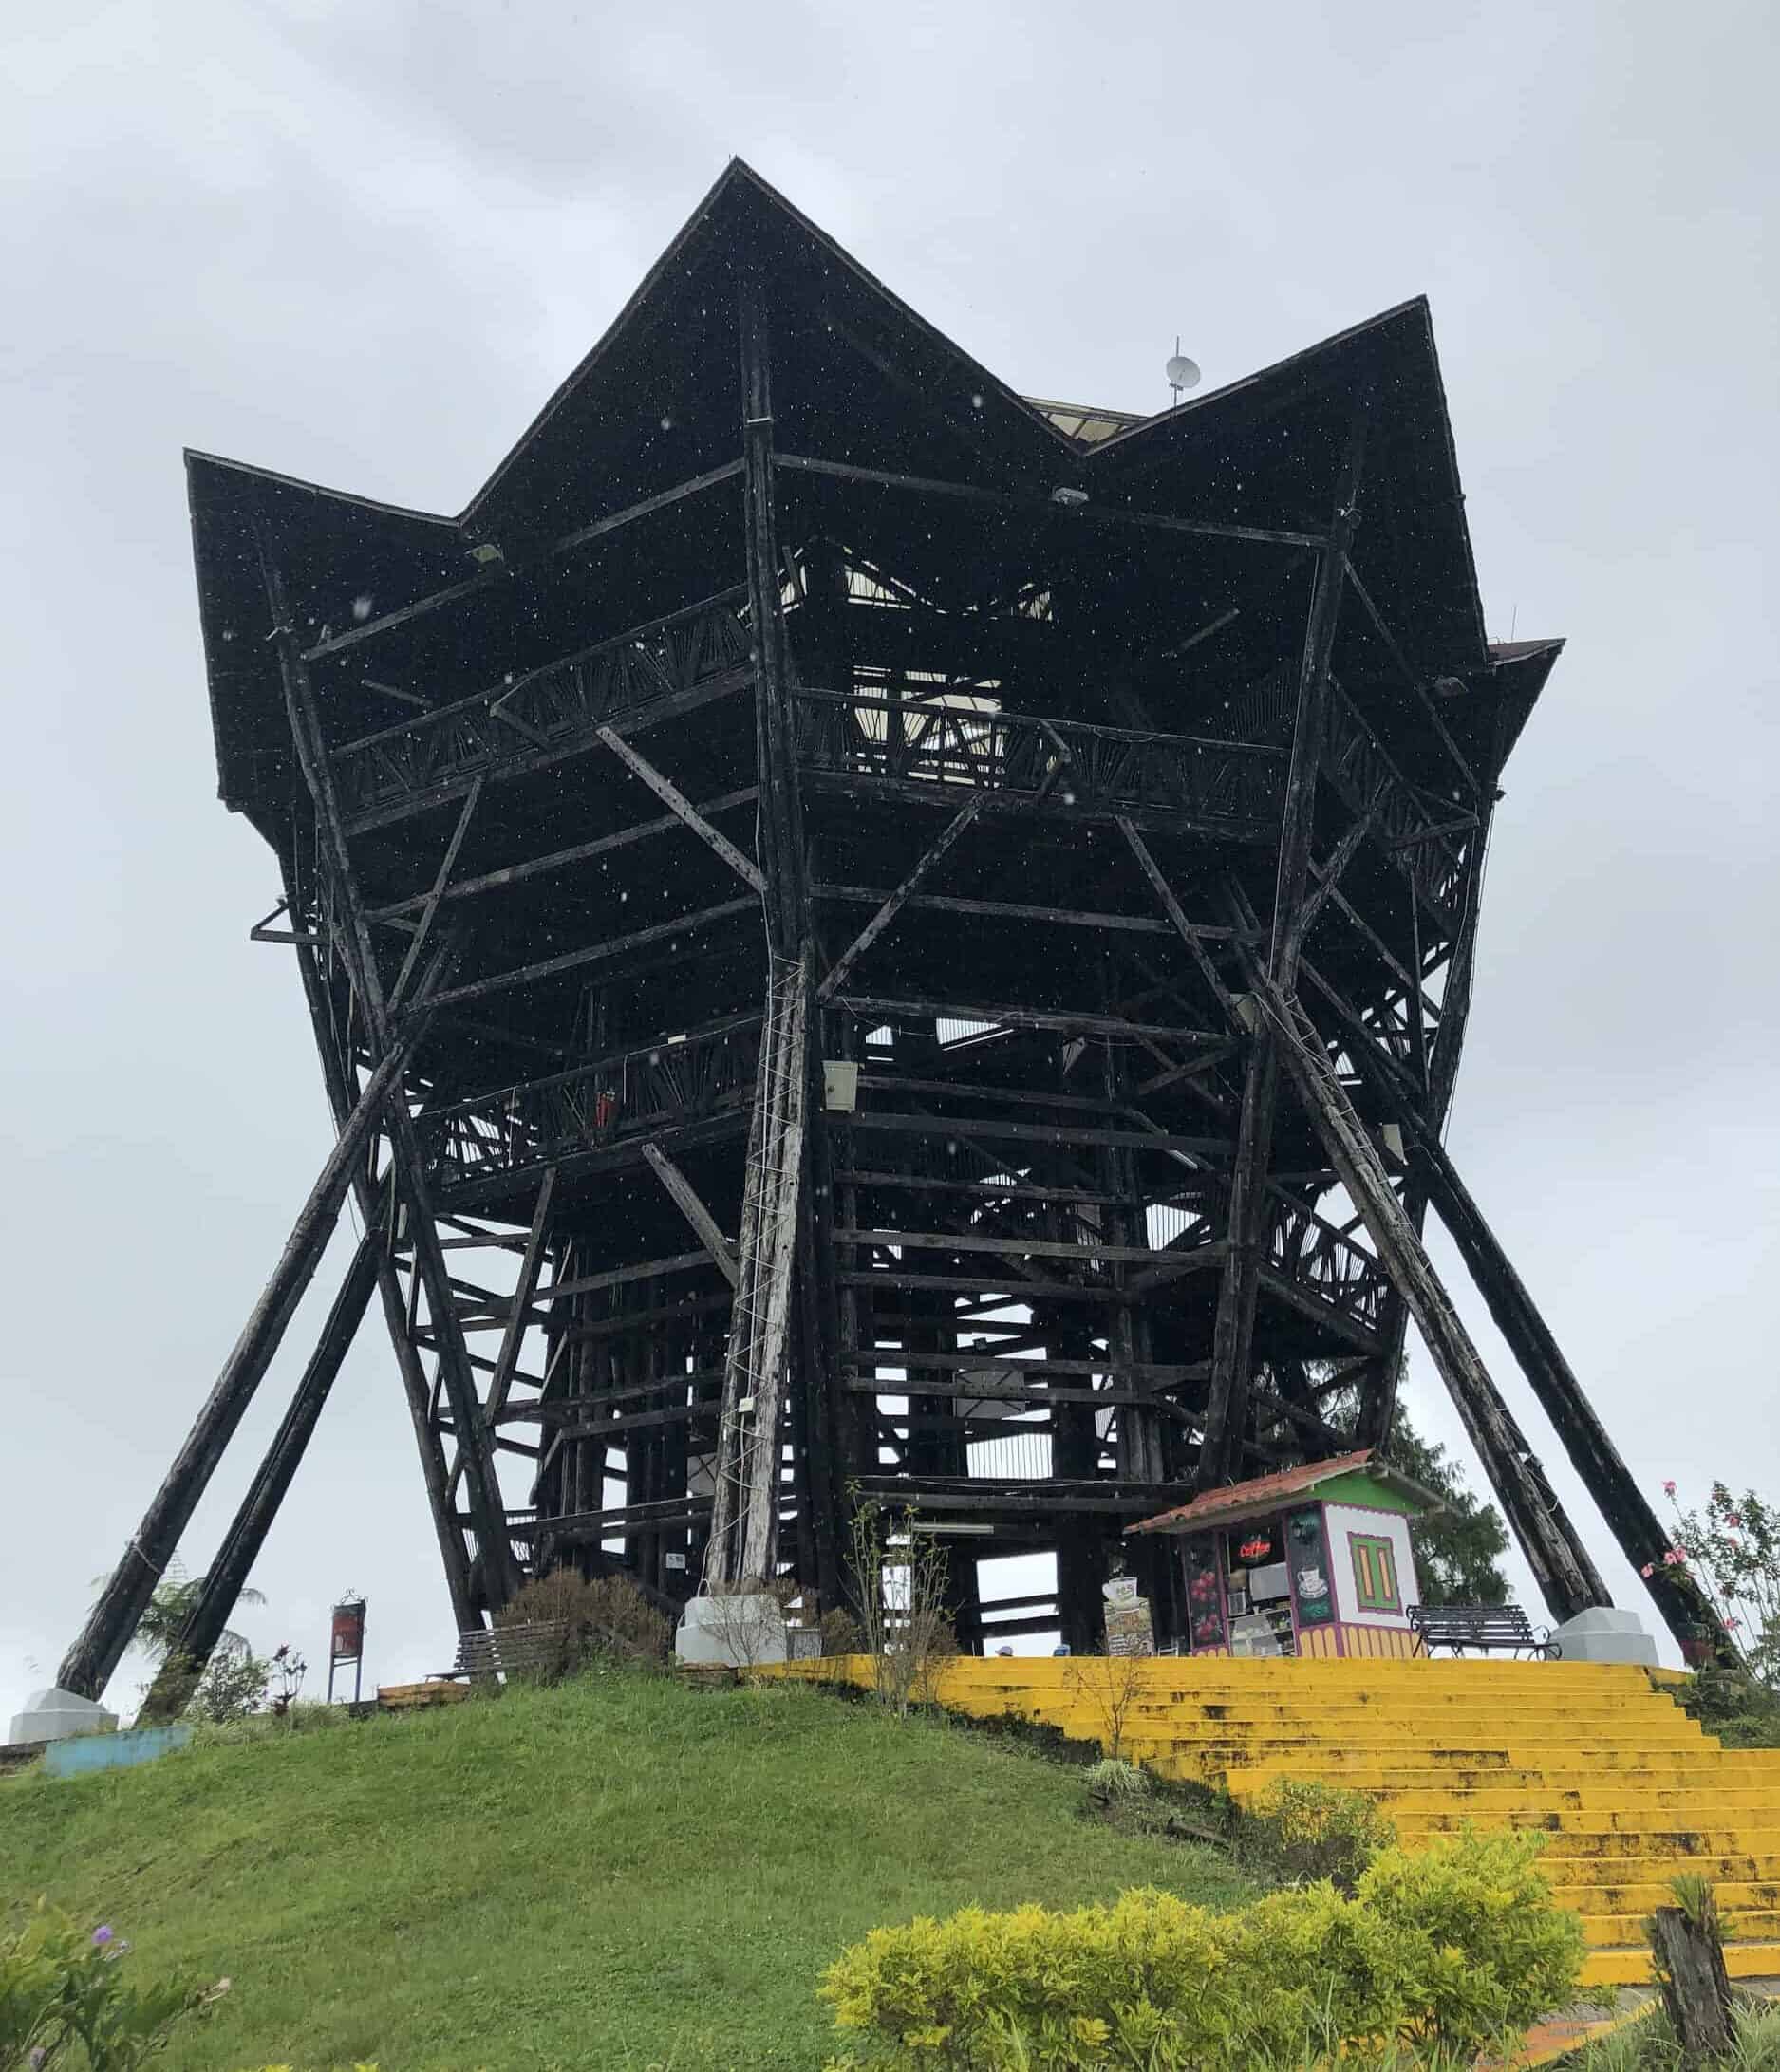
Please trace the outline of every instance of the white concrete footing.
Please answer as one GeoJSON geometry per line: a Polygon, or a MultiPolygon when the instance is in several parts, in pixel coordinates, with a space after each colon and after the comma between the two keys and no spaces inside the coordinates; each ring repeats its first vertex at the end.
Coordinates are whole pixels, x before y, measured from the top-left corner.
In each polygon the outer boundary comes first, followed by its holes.
{"type": "Polygon", "coordinates": [[[675,1655],[682,1662],[695,1665],[746,1668],[788,1659],[787,1630],[782,1607],[770,1594],[761,1593],[721,1596],[698,1596],[686,1602],[676,1634],[675,1655]]]}
{"type": "Polygon", "coordinates": [[[84,1734],[116,1731],[119,1718],[94,1701],[54,1687],[31,1694],[24,1711],[12,1718],[8,1738],[11,1744],[49,1742],[84,1734]]]}
{"type": "Polygon", "coordinates": [[[1565,1662],[1610,1662],[1658,1667],[1657,1643],[1634,1611],[1600,1606],[1584,1611],[1554,1629],[1550,1638],[1561,1650],[1560,1659],[1565,1662]]]}

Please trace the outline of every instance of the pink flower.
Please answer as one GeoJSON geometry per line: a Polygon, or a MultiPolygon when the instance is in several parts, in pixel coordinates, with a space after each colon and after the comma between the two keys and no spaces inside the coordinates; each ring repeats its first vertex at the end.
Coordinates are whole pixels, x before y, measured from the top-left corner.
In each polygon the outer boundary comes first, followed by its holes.
{"type": "Polygon", "coordinates": [[[1725,1622],[1727,1628],[1733,1631],[1739,1629],[1743,1623],[1739,1617],[1730,1615],[1725,1622]]]}
{"type": "Polygon", "coordinates": [[[1666,1497],[1673,1499],[1677,1492],[1677,1483],[1672,1480],[1667,1480],[1662,1484],[1663,1492],[1666,1497]]]}
{"type": "Polygon", "coordinates": [[[1668,1566],[1684,1565],[1685,1559],[1684,1555],[1677,1549],[1670,1548],[1663,1554],[1663,1563],[1668,1566]]]}
{"type": "Polygon", "coordinates": [[[1733,1512],[1727,1514],[1726,1522],[1728,1526],[1734,1528],[1741,1529],[1743,1521],[1739,1514],[1733,1512]]]}
{"type": "Polygon", "coordinates": [[[1639,1571],[1641,1577],[1648,1579],[1654,1575],[1654,1563],[1645,1563],[1639,1571]]]}

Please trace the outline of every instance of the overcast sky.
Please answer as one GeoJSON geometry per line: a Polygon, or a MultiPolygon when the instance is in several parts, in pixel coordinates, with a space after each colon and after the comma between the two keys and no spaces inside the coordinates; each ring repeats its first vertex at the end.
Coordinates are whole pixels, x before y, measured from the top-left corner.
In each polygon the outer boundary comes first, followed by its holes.
{"type": "MultiPolygon", "coordinates": [[[[64,1],[8,12],[0,61],[6,777],[0,917],[8,1319],[0,1363],[0,1726],[54,1667],[177,1446],[271,1266],[331,1134],[290,954],[245,940],[277,894],[270,853],[216,803],[179,456],[186,444],[403,504],[457,512],[622,303],[732,153],[740,153],[939,327],[1025,391],[1145,411],[1168,402],[1161,368],[1177,332],[1215,386],[1420,291],[1431,295],[1491,635],[1568,635],[1571,644],[1508,769],[1487,889],[1477,992],[1452,1139],[1455,1156],[1645,1486],[1749,1479],[1780,1497],[1772,1333],[1780,1131],[1776,1119],[1776,12],[1763,4],[1236,7],[710,4],[648,8],[409,0],[64,1]]],[[[369,1595],[372,1677],[420,1674],[450,1660],[451,1623],[387,1341],[366,1328],[261,1562],[251,1635],[325,1657],[327,1602],[348,1585],[369,1595]]],[[[319,1282],[183,1549],[201,1568],[281,1408],[328,1291],[319,1282]]],[[[1647,1604],[1588,1508],[1448,1250],[1464,1310],[1623,1602],[1647,1604]]],[[[1457,1428],[1418,1349],[1411,1399],[1442,1437],[1457,1428]]],[[[111,1690],[127,1707],[143,1671],[127,1663],[111,1690]]]]}

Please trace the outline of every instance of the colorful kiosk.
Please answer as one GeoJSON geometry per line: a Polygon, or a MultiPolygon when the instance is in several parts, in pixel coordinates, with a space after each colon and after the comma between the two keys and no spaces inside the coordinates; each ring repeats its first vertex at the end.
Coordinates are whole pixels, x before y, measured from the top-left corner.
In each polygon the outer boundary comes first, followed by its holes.
{"type": "Polygon", "coordinates": [[[1438,1499],[1365,1449],[1205,1493],[1187,1504],[1129,1527],[1129,1533],[1163,1533],[1180,1538],[1189,1631],[1185,1642],[1192,1653],[1255,1657],[1408,1655],[1415,1650],[1407,1614],[1419,1596],[1409,1529],[1411,1521],[1443,1509],[1438,1499]]]}

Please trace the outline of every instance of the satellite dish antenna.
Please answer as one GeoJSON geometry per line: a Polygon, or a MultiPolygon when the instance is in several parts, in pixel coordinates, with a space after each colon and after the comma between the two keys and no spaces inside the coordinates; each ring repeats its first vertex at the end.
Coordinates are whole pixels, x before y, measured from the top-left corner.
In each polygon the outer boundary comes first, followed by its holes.
{"type": "Polygon", "coordinates": [[[1174,402],[1177,406],[1184,392],[1196,386],[1201,379],[1201,370],[1195,362],[1182,353],[1177,335],[1175,352],[1166,363],[1165,375],[1173,395],[1174,402]]]}

